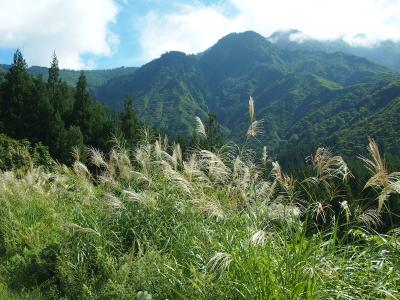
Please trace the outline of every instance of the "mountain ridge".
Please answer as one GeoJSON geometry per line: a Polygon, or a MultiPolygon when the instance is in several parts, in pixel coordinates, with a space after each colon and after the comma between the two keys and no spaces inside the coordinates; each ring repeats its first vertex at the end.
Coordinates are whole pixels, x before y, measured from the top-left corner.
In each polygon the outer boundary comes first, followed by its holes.
{"type": "Polygon", "coordinates": [[[222,38],[213,46],[197,55],[187,55],[181,52],[169,52],[143,66],[132,75],[114,78],[95,91],[95,97],[118,109],[122,109],[123,99],[129,94],[134,95],[136,108],[144,119],[167,131],[180,132],[189,137],[193,130],[195,115],[204,119],[208,110],[215,111],[221,124],[226,128],[229,136],[238,142],[248,128],[247,105],[249,95],[253,95],[256,102],[256,116],[264,121],[265,137],[260,139],[261,143],[267,144],[272,151],[278,153],[279,149],[296,145],[303,140],[311,140],[318,144],[325,143],[336,145],[340,139],[336,136],[330,137],[335,132],[353,124],[350,115],[358,116],[358,110],[373,109],[367,105],[368,92],[376,92],[393,82],[397,85],[398,74],[382,66],[373,63],[364,58],[342,53],[328,53],[321,51],[309,51],[286,49],[275,45],[266,38],[254,32],[249,31],[242,33],[233,33],[222,38]],[[324,120],[317,118],[314,113],[320,110],[324,114],[324,120]],[[319,124],[327,124],[332,122],[321,129],[319,124]],[[313,133],[312,127],[320,128],[313,133]]]}

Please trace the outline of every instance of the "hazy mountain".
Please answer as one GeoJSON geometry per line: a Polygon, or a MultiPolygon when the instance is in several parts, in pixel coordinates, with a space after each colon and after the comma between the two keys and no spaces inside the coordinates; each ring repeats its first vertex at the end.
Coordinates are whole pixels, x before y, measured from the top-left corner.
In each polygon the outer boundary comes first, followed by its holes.
{"type": "MultiPolygon", "coordinates": [[[[385,66],[395,71],[400,72],[400,43],[389,40],[382,41],[374,45],[367,46],[357,45],[351,45],[342,39],[326,40],[318,40],[310,37],[297,30],[290,30],[286,31],[279,31],[272,34],[268,39],[270,41],[276,45],[283,48],[295,50],[315,51],[334,52],[341,52],[362,57],[380,65],[385,66]]],[[[366,37],[359,35],[358,39],[362,40],[366,37]]]]}

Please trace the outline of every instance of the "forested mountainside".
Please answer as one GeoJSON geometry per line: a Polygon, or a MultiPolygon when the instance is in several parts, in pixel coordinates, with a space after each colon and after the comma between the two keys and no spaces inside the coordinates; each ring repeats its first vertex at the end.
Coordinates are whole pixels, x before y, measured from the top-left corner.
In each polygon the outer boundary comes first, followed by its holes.
{"type": "MultiPolygon", "coordinates": [[[[400,71],[400,62],[399,58],[400,54],[400,43],[392,40],[386,40],[374,42],[368,42],[363,45],[362,43],[356,44],[347,42],[341,38],[330,40],[320,40],[314,39],[295,29],[291,29],[291,30],[275,32],[267,39],[276,45],[283,48],[295,50],[334,52],[341,52],[365,58],[373,62],[387,67],[398,72],[400,71]]],[[[363,42],[364,35],[359,35],[358,39],[363,42]]]]}
{"type": "Polygon", "coordinates": [[[383,118],[384,114],[395,115],[395,105],[400,95],[400,83],[398,74],[363,58],[341,53],[329,53],[321,51],[304,51],[297,49],[286,49],[275,45],[255,32],[231,33],[209,49],[197,55],[189,55],[179,52],[169,52],[141,67],[135,73],[116,77],[94,90],[94,97],[120,111],[127,94],[133,94],[136,109],[142,117],[156,127],[169,132],[180,132],[189,137],[195,125],[193,121],[196,115],[203,119],[209,110],[214,111],[227,133],[238,142],[247,128],[246,110],[249,94],[254,97],[256,105],[256,118],[263,121],[264,136],[259,142],[267,145],[272,152],[278,154],[287,149],[304,149],[305,152],[320,144],[335,146],[344,153],[351,153],[354,149],[355,135],[361,146],[366,143],[368,136],[374,136],[385,148],[397,153],[395,138],[382,128],[399,128],[397,118],[383,118]],[[371,119],[384,121],[369,122],[368,126],[361,128],[361,124],[371,119]]]}

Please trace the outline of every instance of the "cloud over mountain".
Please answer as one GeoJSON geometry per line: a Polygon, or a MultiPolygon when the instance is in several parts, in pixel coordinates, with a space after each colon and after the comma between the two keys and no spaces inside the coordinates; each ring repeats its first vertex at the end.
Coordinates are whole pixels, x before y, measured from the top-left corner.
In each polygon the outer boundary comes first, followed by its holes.
{"type": "Polygon", "coordinates": [[[400,0],[304,0],[300,1],[288,0],[275,1],[271,0],[226,0],[207,5],[199,1],[178,5],[175,11],[171,13],[167,13],[154,10],[148,13],[140,22],[140,42],[144,59],[152,59],[169,50],[178,50],[191,53],[201,51],[216,42],[218,38],[233,31],[255,30],[266,36],[277,30],[297,28],[311,37],[319,39],[333,39],[341,37],[350,43],[372,45],[377,41],[387,39],[400,40],[400,0]],[[365,34],[362,39],[360,33],[365,34]]]}

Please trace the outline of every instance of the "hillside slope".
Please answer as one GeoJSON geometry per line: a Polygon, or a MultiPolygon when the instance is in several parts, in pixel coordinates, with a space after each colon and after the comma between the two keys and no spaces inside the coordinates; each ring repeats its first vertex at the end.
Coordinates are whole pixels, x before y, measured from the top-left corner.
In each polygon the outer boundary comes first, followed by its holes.
{"type": "MultiPolygon", "coordinates": [[[[95,97],[120,110],[124,100],[128,94],[134,95],[136,108],[144,119],[162,129],[174,133],[179,132],[189,136],[193,129],[195,115],[203,118],[208,110],[215,111],[221,124],[230,130],[230,134],[237,142],[247,129],[247,107],[249,94],[256,99],[256,118],[264,120],[265,136],[259,141],[266,144],[276,154],[289,147],[305,148],[321,144],[326,144],[343,147],[344,152],[351,152],[351,144],[345,139],[351,139],[349,132],[356,132],[364,145],[368,135],[376,135],[374,126],[370,126],[361,135],[356,131],[361,121],[377,112],[377,106],[381,109],[390,109],[393,102],[400,95],[398,75],[386,68],[375,64],[363,58],[341,53],[328,53],[320,51],[306,51],[287,49],[276,46],[260,35],[252,31],[227,35],[211,48],[195,56],[177,52],[170,52],[138,69],[134,74],[115,77],[94,91],[95,97]]],[[[390,123],[394,122],[396,127],[398,121],[393,119],[383,120],[390,123]]],[[[385,148],[391,139],[383,137],[385,148]]]]}

